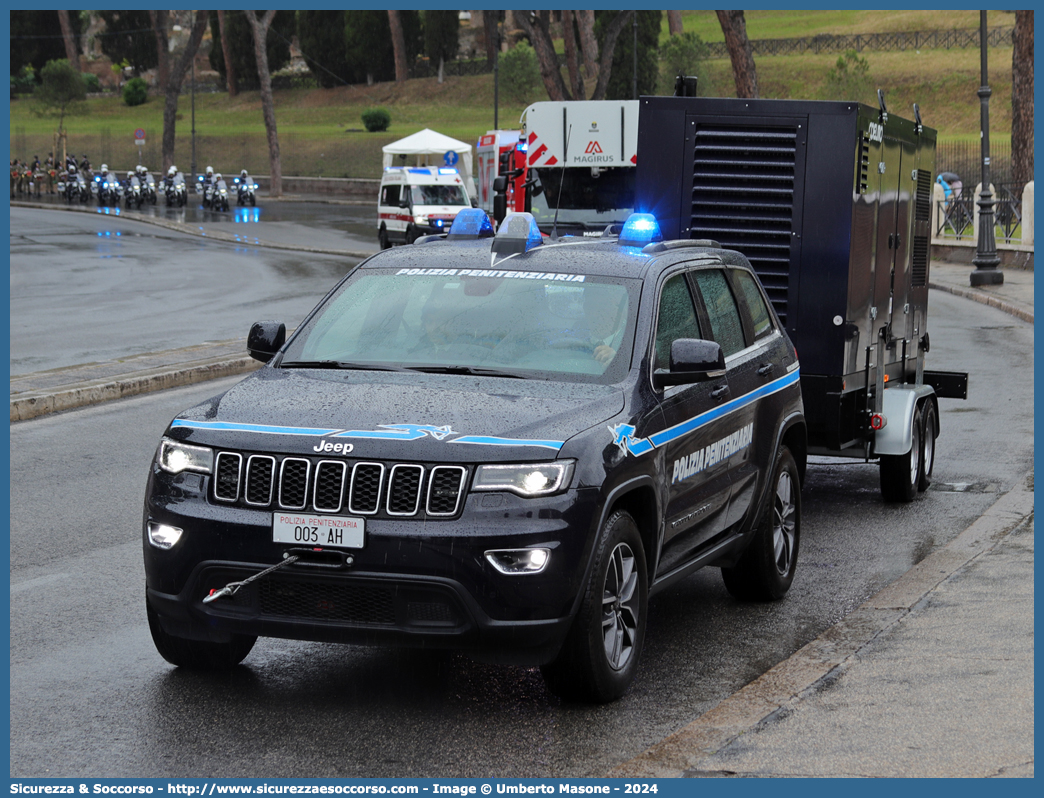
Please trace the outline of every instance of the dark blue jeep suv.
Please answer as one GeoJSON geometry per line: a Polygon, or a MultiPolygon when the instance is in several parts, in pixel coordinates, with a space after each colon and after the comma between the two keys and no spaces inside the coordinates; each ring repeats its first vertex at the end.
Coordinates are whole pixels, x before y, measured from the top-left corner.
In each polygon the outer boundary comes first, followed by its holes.
{"type": "Polygon", "coordinates": [[[259,321],[251,330],[247,348],[266,365],[223,394],[181,413],[163,434],[148,481],[143,528],[148,617],[156,647],[166,660],[183,667],[228,668],[243,660],[259,636],[353,643],[492,650],[522,664],[539,665],[551,690],[565,698],[604,702],[623,695],[633,679],[642,648],[650,595],[704,566],[720,566],[728,591],[743,600],[779,600],[790,587],[797,563],[806,439],[797,355],[744,256],[706,241],[661,241],[655,219],[639,215],[595,238],[543,237],[529,214],[510,214],[495,235],[485,213],[471,209],[460,214],[449,233],[378,253],[350,272],[287,339],[283,323],[259,321]]]}

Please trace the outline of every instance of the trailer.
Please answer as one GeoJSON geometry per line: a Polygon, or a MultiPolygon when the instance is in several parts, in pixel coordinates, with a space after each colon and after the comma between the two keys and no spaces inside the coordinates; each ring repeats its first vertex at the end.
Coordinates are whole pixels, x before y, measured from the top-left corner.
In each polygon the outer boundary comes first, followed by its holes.
{"type": "MultiPolygon", "coordinates": [[[[491,208],[494,219],[498,224],[507,211],[531,212],[543,233],[598,235],[609,225],[623,223],[634,209],[634,189],[638,126],[639,100],[624,101],[548,101],[531,104],[522,114],[516,148],[499,147],[498,169],[490,195],[494,197],[491,208]]],[[[489,146],[509,140],[510,131],[491,131],[479,141],[489,140],[489,146]]],[[[485,189],[479,188],[480,199],[485,189]]]]}
{"type": "Polygon", "coordinates": [[[751,261],[798,352],[810,454],[879,460],[881,490],[887,501],[910,501],[931,483],[939,425],[938,397],[967,398],[967,374],[925,370],[924,359],[931,346],[927,328],[931,204],[937,132],[922,123],[916,105],[914,122],[889,113],[882,99],[879,108],[853,102],[725,99],[686,97],[643,97],[639,118],[636,209],[656,215],[665,239],[704,239],[743,253],[751,261]]]}

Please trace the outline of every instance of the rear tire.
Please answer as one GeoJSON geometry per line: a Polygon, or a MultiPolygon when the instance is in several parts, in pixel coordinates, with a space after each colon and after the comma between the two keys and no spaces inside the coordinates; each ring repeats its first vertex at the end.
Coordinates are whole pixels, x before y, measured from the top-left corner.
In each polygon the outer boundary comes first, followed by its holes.
{"type": "Polygon", "coordinates": [[[174,636],[165,632],[150,602],[146,598],[146,607],[149,626],[155,647],[164,659],[174,665],[188,669],[214,671],[229,670],[239,664],[250,652],[256,641],[256,636],[236,635],[227,643],[221,643],[188,639],[174,636]]]}
{"type": "Polygon", "coordinates": [[[580,608],[561,651],[555,661],[540,667],[546,683],[551,692],[566,700],[600,703],[612,701],[627,693],[636,673],[644,640],[648,602],[648,579],[644,549],[636,523],[628,513],[620,511],[609,517],[601,532],[591,576],[580,608]]]}
{"type": "Polygon", "coordinates": [[[923,418],[921,436],[921,453],[920,476],[918,482],[918,489],[923,492],[931,485],[936,452],[935,447],[937,426],[936,421],[937,416],[934,403],[930,398],[924,405],[922,413],[923,418]]]}
{"type": "Polygon", "coordinates": [[[882,455],[880,459],[880,483],[882,495],[886,502],[910,502],[915,498],[922,475],[922,453],[921,436],[923,428],[922,413],[919,408],[914,414],[912,422],[912,444],[909,452],[901,455],[882,455]]]}
{"type": "Polygon", "coordinates": [[[788,591],[793,581],[799,552],[801,517],[800,498],[800,477],[794,457],[786,446],[781,446],[776,458],[768,493],[751,541],[736,566],[721,568],[722,576],[730,595],[742,601],[772,601],[781,599],[788,591]]]}

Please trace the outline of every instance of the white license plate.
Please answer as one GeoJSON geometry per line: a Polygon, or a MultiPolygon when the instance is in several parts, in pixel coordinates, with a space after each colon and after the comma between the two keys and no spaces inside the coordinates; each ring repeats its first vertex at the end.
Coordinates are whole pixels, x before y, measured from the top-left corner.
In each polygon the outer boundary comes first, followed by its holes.
{"type": "Polygon", "coordinates": [[[273,542],[305,546],[359,549],[364,547],[365,519],[342,516],[328,516],[289,512],[273,513],[273,542]]]}

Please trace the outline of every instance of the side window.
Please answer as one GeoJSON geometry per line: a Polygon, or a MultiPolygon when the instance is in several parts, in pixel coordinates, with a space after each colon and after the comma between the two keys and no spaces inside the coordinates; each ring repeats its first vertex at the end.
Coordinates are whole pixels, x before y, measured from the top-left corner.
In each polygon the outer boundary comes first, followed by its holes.
{"type": "Polygon", "coordinates": [[[653,368],[669,368],[671,343],[678,338],[698,338],[702,337],[692,298],[684,275],[677,275],[666,282],[661,293],[656,335],[656,358],[653,368]]]}
{"type": "Polygon", "coordinates": [[[720,344],[726,357],[743,349],[745,345],[742,323],[734,297],[723,272],[719,270],[700,270],[692,272],[703,300],[710,324],[710,338],[720,344]]]}
{"type": "Polygon", "coordinates": [[[380,204],[386,206],[398,206],[399,202],[400,189],[400,185],[385,185],[382,189],[380,204]]]}
{"type": "Polygon", "coordinates": [[[754,277],[747,271],[740,269],[736,269],[732,271],[751,316],[755,341],[772,332],[773,327],[771,317],[762,294],[757,285],[754,277]]]}

